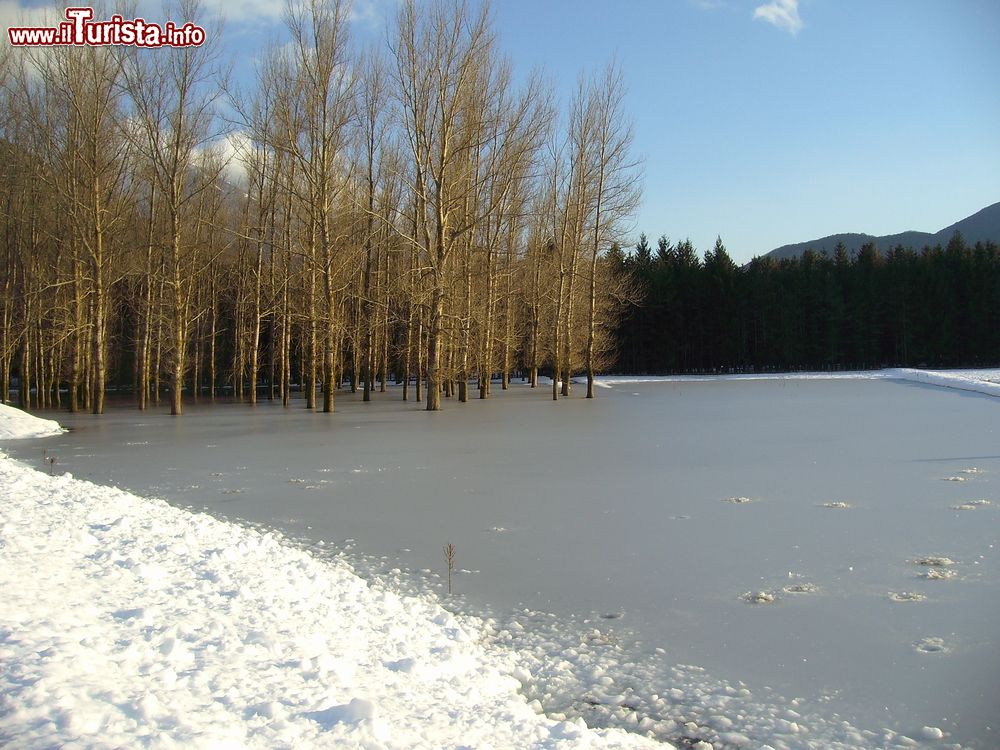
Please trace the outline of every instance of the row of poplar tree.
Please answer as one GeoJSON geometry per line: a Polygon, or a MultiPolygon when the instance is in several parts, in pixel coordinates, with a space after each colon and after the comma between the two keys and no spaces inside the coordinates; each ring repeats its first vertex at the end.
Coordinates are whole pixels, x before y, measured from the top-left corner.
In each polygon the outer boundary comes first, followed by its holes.
{"type": "MultiPolygon", "coordinates": [[[[308,407],[333,411],[336,389],[348,381],[366,397],[392,377],[403,380],[403,398],[424,399],[428,410],[440,409],[442,394],[467,400],[470,383],[485,398],[498,372],[505,388],[512,372],[554,372],[552,396],[568,395],[570,374],[587,372],[591,396],[594,372],[606,363],[620,314],[631,293],[626,275],[601,252],[617,240],[641,196],[621,73],[615,65],[581,80],[564,109],[537,74],[517,85],[510,62],[499,49],[487,3],[403,1],[383,47],[364,47],[352,39],[346,0],[291,0],[284,18],[289,41],[263,53],[252,86],[241,89],[221,81],[216,30],[202,47],[146,50],[124,47],[49,49],[37,54],[7,48],[0,60],[0,222],[0,388],[5,399],[16,384],[22,405],[103,411],[108,389],[131,389],[140,409],[168,394],[172,414],[181,414],[184,401],[231,391],[251,403],[262,393],[287,403],[294,384],[301,384],[308,407]]],[[[187,21],[199,21],[198,5],[187,1],[175,10],[187,21]]]]}
{"type": "Polygon", "coordinates": [[[653,248],[644,235],[629,256],[616,248],[612,254],[614,265],[633,276],[645,291],[645,304],[629,309],[619,329],[620,355],[618,370],[633,373],[684,373],[864,369],[892,366],[995,366],[1000,360],[1000,246],[990,241],[969,246],[957,232],[946,245],[913,249],[898,246],[880,253],[872,243],[851,254],[841,245],[829,256],[808,250],[800,259],[776,260],[760,256],[741,268],[733,263],[721,240],[700,259],[689,241],[674,243],[662,237],[653,248]]]}

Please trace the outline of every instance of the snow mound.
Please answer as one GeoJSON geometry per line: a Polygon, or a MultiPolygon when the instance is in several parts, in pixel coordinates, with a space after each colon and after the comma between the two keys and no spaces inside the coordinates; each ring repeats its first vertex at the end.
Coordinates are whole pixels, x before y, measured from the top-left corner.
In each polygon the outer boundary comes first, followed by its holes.
{"type": "Polygon", "coordinates": [[[20,748],[80,747],[309,748],[336,747],[400,748],[409,747],[634,748],[655,746],[649,739],[614,729],[594,730],[537,713],[519,692],[516,653],[484,645],[483,621],[447,613],[432,596],[407,597],[359,578],[343,559],[321,560],[275,536],[63,475],[50,478],[0,455],[0,744],[20,748]]]}
{"type": "Polygon", "coordinates": [[[11,406],[0,404],[0,440],[24,439],[45,437],[60,434],[65,430],[54,420],[41,419],[11,406]]]}

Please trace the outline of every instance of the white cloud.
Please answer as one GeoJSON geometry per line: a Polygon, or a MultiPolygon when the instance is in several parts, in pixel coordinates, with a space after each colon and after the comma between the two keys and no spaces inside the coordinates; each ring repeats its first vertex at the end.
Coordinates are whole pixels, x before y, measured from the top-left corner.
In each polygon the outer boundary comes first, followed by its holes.
{"type": "Polygon", "coordinates": [[[726,0],[690,0],[691,3],[702,10],[714,10],[727,5],[726,0]]]}
{"type": "Polygon", "coordinates": [[[270,24],[282,19],[285,7],[285,0],[240,0],[240,2],[234,2],[223,0],[212,0],[206,4],[206,10],[210,10],[216,15],[221,16],[235,24],[255,22],[264,25],[270,24]]]}
{"type": "Polygon", "coordinates": [[[756,7],[754,11],[754,18],[763,20],[794,35],[798,33],[804,26],[798,10],[798,0],[772,0],[756,7]]]}
{"type": "Polygon", "coordinates": [[[49,26],[65,20],[64,8],[33,6],[35,7],[25,7],[15,0],[0,0],[0,20],[6,36],[6,29],[12,26],[49,26]]]}
{"type": "Polygon", "coordinates": [[[198,149],[198,153],[211,152],[220,160],[223,176],[229,183],[241,186],[245,189],[248,178],[246,161],[259,146],[251,141],[248,132],[241,130],[235,130],[220,137],[198,149]]]}

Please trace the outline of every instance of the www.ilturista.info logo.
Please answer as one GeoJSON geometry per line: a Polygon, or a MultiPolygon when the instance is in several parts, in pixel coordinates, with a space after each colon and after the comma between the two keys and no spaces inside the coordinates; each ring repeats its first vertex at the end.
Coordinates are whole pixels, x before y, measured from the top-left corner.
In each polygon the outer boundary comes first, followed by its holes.
{"type": "Polygon", "coordinates": [[[139,47],[176,47],[199,46],[204,43],[206,36],[205,29],[190,22],[178,25],[168,21],[162,25],[139,18],[127,20],[120,15],[113,15],[109,21],[93,22],[93,9],[89,7],[71,7],[64,10],[67,21],[51,27],[8,27],[8,36],[12,46],[84,46],[133,45],[139,47]]]}

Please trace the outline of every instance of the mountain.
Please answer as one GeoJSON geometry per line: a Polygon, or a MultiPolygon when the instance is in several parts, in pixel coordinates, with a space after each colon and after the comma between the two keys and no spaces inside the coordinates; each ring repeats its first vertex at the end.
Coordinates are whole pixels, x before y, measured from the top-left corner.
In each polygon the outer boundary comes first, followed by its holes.
{"type": "Polygon", "coordinates": [[[960,232],[967,244],[989,240],[1000,245],[1000,201],[933,234],[924,232],[908,231],[891,235],[879,236],[857,233],[837,234],[805,242],[786,245],[773,250],[764,256],[778,260],[799,257],[807,249],[832,256],[838,242],[842,242],[850,255],[856,253],[865,243],[873,242],[880,252],[885,252],[899,245],[921,251],[925,246],[946,245],[956,230],[960,232]]]}

